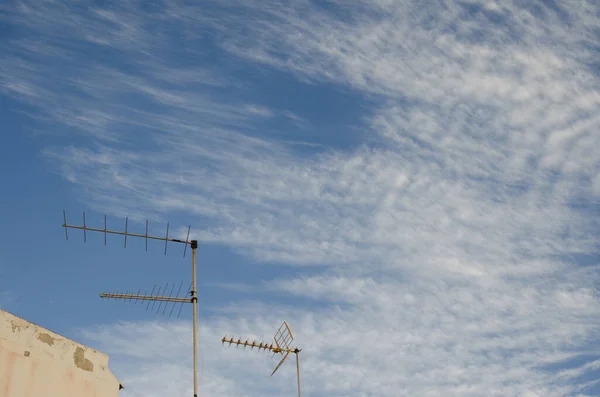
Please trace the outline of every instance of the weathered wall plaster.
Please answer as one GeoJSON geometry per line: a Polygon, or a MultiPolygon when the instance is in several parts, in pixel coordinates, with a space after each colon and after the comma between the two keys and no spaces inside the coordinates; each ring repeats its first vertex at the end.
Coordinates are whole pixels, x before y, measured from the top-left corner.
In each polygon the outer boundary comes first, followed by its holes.
{"type": "Polygon", "coordinates": [[[26,321],[0,309],[0,397],[118,397],[120,383],[108,368],[108,356],[95,350],[65,338],[53,332],[26,321]]]}

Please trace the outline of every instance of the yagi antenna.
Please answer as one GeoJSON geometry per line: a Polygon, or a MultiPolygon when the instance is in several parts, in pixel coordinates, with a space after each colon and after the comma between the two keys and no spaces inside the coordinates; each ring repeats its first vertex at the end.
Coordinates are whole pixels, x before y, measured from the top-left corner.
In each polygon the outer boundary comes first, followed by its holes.
{"type": "MultiPolygon", "coordinates": [[[[131,294],[127,291],[124,293],[121,292],[109,293],[104,292],[100,293],[100,298],[107,299],[118,299],[130,302],[132,301],[136,304],[139,302],[148,302],[146,306],[146,311],[154,311],[155,302],[160,302],[155,314],[168,315],[168,318],[171,318],[177,305],[180,304],[177,313],[177,318],[179,318],[184,303],[193,303],[191,298],[180,295],[183,285],[183,280],[179,285],[177,291],[174,296],[176,283],[171,284],[171,288],[169,290],[169,283],[165,283],[164,289],[162,285],[156,290],[156,283],[149,294],[147,294],[147,290],[142,294],[140,294],[141,290],[140,290],[135,294],[131,294]],[[167,310],[170,304],[171,309],[167,310]],[[165,293],[169,291],[167,296],[165,293]],[[152,303],[152,308],[150,308],[152,303]]],[[[192,286],[190,282],[190,289],[192,286]]]]}
{"type": "Polygon", "coordinates": [[[138,302],[139,301],[148,301],[146,309],[154,310],[155,302],[159,302],[157,313],[159,312],[164,302],[163,313],[166,313],[168,303],[173,304],[169,313],[170,318],[177,303],[181,303],[178,314],[178,318],[184,302],[191,302],[193,307],[193,375],[194,397],[198,397],[197,358],[197,294],[196,271],[196,250],[198,246],[197,240],[189,240],[191,226],[188,227],[186,240],[176,239],[169,236],[169,222],[167,226],[165,237],[148,235],[148,222],[146,219],[146,227],[145,234],[133,233],[129,231],[128,222],[128,216],[125,220],[125,231],[111,230],[107,228],[107,218],[105,214],[104,219],[104,229],[88,227],[86,223],[85,211],[83,214],[83,225],[73,225],[67,223],[66,213],[63,209],[63,218],[64,222],[62,226],[65,228],[65,236],[68,241],[68,229],[76,229],[83,230],[84,242],[87,242],[87,232],[100,232],[104,234],[104,242],[106,246],[106,238],[107,234],[124,235],[124,247],[127,248],[127,237],[137,237],[145,239],[146,247],[147,252],[148,240],[157,240],[165,242],[165,248],[164,253],[166,255],[169,242],[180,243],[184,244],[184,249],[183,256],[185,257],[188,245],[190,245],[192,250],[192,279],[190,285],[190,298],[179,297],[179,291],[176,296],[171,296],[174,290],[175,284],[171,287],[170,295],[166,296],[168,289],[168,283],[163,288],[162,284],[156,291],[156,284],[149,296],[145,294],[140,295],[140,290],[137,294],[121,293],[101,293],[100,297],[126,300],[138,302]]]}
{"type": "Polygon", "coordinates": [[[191,224],[188,228],[186,240],[182,240],[173,238],[169,238],[169,223],[167,223],[166,236],[164,237],[148,235],[148,220],[146,220],[146,233],[144,234],[132,233],[128,231],[128,216],[125,220],[125,231],[107,230],[107,218],[105,214],[104,219],[104,229],[88,227],[87,228],[85,212],[83,214],[83,225],[72,225],[67,223],[65,210],[63,210],[63,216],[64,222],[62,226],[65,228],[65,236],[68,241],[68,228],[83,230],[84,242],[87,242],[87,231],[101,232],[104,233],[104,242],[106,246],[106,234],[124,235],[124,248],[127,248],[127,238],[128,236],[145,238],[146,242],[146,252],[148,239],[165,241],[165,249],[164,253],[166,256],[168,242],[176,242],[185,244],[183,257],[185,257],[188,243],[191,245],[194,240],[190,241],[189,237],[191,229],[191,224]]]}
{"type": "Polygon", "coordinates": [[[271,376],[279,369],[290,353],[294,353],[296,356],[297,384],[298,392],[298,397],[301,397],[299,356],[300,349],[297,347],[292,347],[291,343],[294,339],[293,335],[289,326],[285,320],[275,334],[274,339],[275,345],[262,342],[258,343],[255,341],[250,342],[247,340],[243,341],[239,338],[236,340],[232,337],[228,339],[225,335],[221,340],[222,344],[228,343],[230,347],[232,344],[239,346],[250,347],[252,351],[255,346],[259,350],[263,350],[273,352],[273,356],[278,353],[284,355],[271,374],[271,376]]]}

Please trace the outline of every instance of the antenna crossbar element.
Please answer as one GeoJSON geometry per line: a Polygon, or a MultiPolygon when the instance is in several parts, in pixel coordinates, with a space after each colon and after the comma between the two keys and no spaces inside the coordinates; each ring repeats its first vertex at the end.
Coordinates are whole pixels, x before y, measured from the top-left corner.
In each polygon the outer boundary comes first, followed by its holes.
{"type": "Polygon", "coordinates": [[[271,376],[275,373],[287,358],[291,352],[292,351],[287,351],[283,358],[281,360],[275,368],[271,374],[271,376]]]}

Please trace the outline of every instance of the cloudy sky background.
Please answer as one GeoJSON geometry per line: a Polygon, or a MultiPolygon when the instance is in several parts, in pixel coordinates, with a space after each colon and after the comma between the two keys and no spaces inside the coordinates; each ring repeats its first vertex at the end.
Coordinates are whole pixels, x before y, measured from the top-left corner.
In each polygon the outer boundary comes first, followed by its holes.
{"type": "Polygon", "coordinates": [[[102,225],[104,212],[116,228],[123,228],[125,215],[140,232],[147,217],[155,233],[163,233],[166,221],[181,235],[189,223],[198,241],[202,369],[200,396],[277,396],[295,393],[295,370],[292,359],[271,379],[268,375],[278,361],[267,354],[220,346],[222,335],[268,340],[283,320],[288,320],[300,345],[304,396],[600,396],[600,300],[598,296],[600,215],[600,7],[593,1],[340,1],[100,2],[10,1],[0,6],[0,97],[4,166],[0,174],[9,192],[1,200],[6,224],[17,225],[0,233],[1,307],[109,353],[112,369],[126,386],[123,397],[191,396],[190,314],[171,321],[131,304],[99,301],[97,291],[148,288],[158,282],[189,280],[189,263],[174,246],[164,258],[160,244],[144,252],[143,243],[113,241],[104,249],[101,235],[84,245],[75,232],[64,242],[62,207],[76,224],[86,210],[88,224],[102,225]],[[37,246],[27,239],[44,233],[37,246]]]}

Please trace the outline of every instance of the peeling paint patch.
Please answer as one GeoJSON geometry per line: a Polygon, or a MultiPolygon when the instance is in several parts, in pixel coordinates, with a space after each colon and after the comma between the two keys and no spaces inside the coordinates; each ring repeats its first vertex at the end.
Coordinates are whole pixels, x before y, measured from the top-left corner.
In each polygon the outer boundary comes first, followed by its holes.
{"type": "Polygon", "coordinates": [[[11,326],[13,334],[14,333],[18,330],[20,331],[24,328],[28,328],[29,327],[29,323],[28,323],[23,320],[19,319],[15,319],[11,321],[11,326]]]}
{"type": "Polygon", "coordinates": [[[84,351],[81,347],[77,347],[73,355],[74,363],[77,367],[86,371],[93,372],[93,368],[94,366],[92,362],[84,357],[84,351]]]}
{"type": "Polygon", "coordinates": [[[48,334],[46,333],[40,333],[37,337],[37,339],[44,343],[49,344],[47,345],[52,346],[54,343],[55,339],[48,334]]]}

